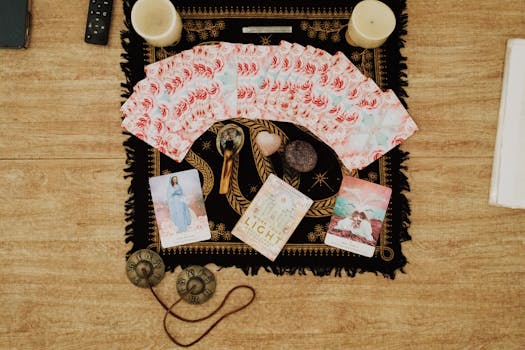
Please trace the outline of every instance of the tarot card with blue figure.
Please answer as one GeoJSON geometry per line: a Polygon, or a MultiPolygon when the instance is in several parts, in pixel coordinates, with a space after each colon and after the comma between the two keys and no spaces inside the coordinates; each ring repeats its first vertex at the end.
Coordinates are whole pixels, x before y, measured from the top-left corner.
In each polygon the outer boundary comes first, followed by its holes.
{"type": "Polygon", "coordinates": [[[349,176],[344,176],[336,201],[333,214],[330,222],[325,240],[325,244],[361,255],[368,257],[372,257],[375,251],[375,247],[380,235],[392,192],[390,188],[363,180],[349,176]]]}
{"type": "Polygon", "coordinates": [[[162,247],[165,248],[206,240],[211,238],[211,234],[206,213],[198,171],[194,169],[153,177],[149,179],[150,188],[154,209],[157,226],[162,247]]]}

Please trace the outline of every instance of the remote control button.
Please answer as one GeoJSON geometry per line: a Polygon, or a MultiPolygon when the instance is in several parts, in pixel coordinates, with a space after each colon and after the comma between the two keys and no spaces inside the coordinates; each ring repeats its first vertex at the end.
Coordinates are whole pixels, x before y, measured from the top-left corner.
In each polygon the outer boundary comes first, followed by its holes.
{"type": "Polygon", "coordinates": [[[102,16],[106,17],[107,16],[107,12],[103,11],[105,12],[102,12],[102,16]]]}

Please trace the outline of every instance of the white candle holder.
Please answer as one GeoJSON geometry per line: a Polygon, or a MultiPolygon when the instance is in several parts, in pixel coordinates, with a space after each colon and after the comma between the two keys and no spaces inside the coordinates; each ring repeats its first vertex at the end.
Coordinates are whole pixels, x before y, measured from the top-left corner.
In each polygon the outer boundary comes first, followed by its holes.
{"type": "Polygon", "coordinates": [[[380,1],[376,0],[364,0],[356,5],[352,12],[345,37],[347,41],[350,45],[371,49],[381,46],[388,38],[396,27],[396,21],[394,13],[387,5],[380,1]]]}
{"type": "Polygon", "coordinates": [[[134,5],[131,12],[131,22],[135,31],[151,45],[159,47],[171,46],[179,42],[182,34],[182,20],[179,14],[170,0],[139,0],[134,5]]]}

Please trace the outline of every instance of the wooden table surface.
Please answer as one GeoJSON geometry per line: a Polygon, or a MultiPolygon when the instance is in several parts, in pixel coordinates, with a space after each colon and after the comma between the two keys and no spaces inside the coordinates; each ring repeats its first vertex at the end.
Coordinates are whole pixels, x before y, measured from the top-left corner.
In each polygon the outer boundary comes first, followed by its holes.
{"type": "MultiPolygon", "coordinates": [[[[275,276],[266,272],[250,278],[234,268],[218,271],[219,284],[216,297],[204,308],[181,306],[180,311],[203,314],[219,302],[230,287],[244,282],[257,288],[257,300],[248,310],[232,316],[194,349],[392,349],[467,348],[514,349],[525,348],[525,211],[488,206],[488,197],[499,104],[506,39],[525,36],[525,0],[474,1],[450,0],[409,1],[409,23],[404,54],[408,56],[409,108],[421,131],[403,145],[411,154],[408,174],[412,189],[409,195],[413,212],[410,232],[414,240],[402,246],[410,264],[393,281],[370,273],[351,278],[300,276],[275,276]]],[[[0,348],[6,349],[175,349],[162,331],[162,311],[149,292],[130,285],[124,273],[124,254],[130,247],[124,243],[124,203],[129,182],[122,177],[125,160],[120,124],[121,50],[119,32],[124,28],[121,1],[115,1],[109,46],[102,47],[84,44],[83,39],[87,1],[65,1],[33,0],[33,30],[29,50],[0,50],[0,194],[0,348]]],[[[197,337],[208,324],[187,326],[173,320],[169,325],[183,342],[197,337]]],[[[175,274],[168,274],[158,291],[166,300],[175,300],[175,274]]],[[[233,308],[249,296],[241,291],[226,307],[233,308]]]]}

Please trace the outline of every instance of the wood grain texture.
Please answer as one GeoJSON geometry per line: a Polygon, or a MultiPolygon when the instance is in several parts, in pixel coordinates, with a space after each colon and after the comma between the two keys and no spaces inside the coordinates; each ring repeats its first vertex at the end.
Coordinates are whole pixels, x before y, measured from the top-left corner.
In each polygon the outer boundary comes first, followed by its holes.
{"type": "MultiPolygon", "coordinates": [[[[383,349],[519,349],[525,347],[525,259],[524,250],[525,212],[487,206],[506,40],[511,37],[525,37],[525,2],[521,0],[479,1],[409,1],[409,32],[404,53],[408,58],[410,112],[422,130],[403,146],[412,153],[408,173],[412,189],[409,195],[413,211],[411,233],[413,240],[403,245],[410,264],[392,281],[369,273],[350,278],[299,276],[275,276],[264,272],[252,278],[235,269],[219,270],[217,296],[201,309],[181,304],[180,312],[203,314],[213,308],[233,285],[245,283],[255,286],[258,293],[256,301],[247,311],[233,315],[211,333],[196,349],[383,349]]],[[[29,50],[0,50],[0,180],[4,186],[0,192],[0,278],[0,349],[174,349],[162,330],[163,313],[150,294],[129,284],[124,272],[124,256],[129,247],[124,242],[124,206],[128,183],[123,177],[125,159],[119,122],[120,84],[122,80],[119,33],[123,28],[122,4],[116,0],[109,45],[103,48],[82,43],[87,1],[58,2],[43,0],[33,2],[34,26],[29,50]]],[[[198,336],[209,323],[191,327],[174,321],[169,326],[186,342],[198,336]]],[[[169,274],[157,290],[167,300],[175,300],[175,274],[169,274]]],[[[239,292],[226,308],[239,305],[248,293],[239,292]]]]}

